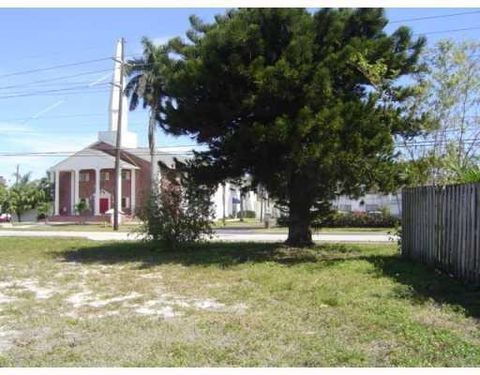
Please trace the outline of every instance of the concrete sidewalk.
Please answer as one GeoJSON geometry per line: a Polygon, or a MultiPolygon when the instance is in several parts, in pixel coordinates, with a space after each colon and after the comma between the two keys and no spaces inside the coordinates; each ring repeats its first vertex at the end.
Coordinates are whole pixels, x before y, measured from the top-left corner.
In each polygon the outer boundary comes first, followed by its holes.
{"type": "MultiPolygon", "coordinates": [[[[0,230],[0,237],[47,237],[70,238],[84,238],[96,241],[115,241],[140,240],[141,238],[138,234],[121,232],[93,232],[61,231],[38,231],[0,230]]],[[[362,243],[366,242],[381,243],[386,243],[397,240],[396,237],[386,234],[374,234],[368,233],[362,234],[358,233],[354,234],[327,234],[315,234],[313,237],[314,241],[323,242],[339,242],[362,243]]],[[[235,233],[221,233],[217,232],[214,237],[213,241],[240,242],[281,242],[286,240],[287,234],[280,233],[276,234],[235,233]]]]}

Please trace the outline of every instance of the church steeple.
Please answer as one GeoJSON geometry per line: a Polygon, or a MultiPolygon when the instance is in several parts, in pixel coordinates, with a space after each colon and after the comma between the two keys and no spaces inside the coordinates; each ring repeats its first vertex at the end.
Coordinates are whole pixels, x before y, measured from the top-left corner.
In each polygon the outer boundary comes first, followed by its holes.
{"type": "MultiPolygon", "coordinates": [[[[114,60],[114,64],[113,77],[110,95],[109,110],[109,122],[107,131],[100,131],[98,134],[99,141],[105,142],[115,146],[116,142],[116,137],[120,103],[120,83],[122,50],[123,46],[120,40],[117,42],[114,60]]],[[[126,95],[122,95],[122,122],[122,147],[135,148],[138,146],[137,138],[136,134],[128,131],[128,103],[126,95]]],[[[125,87],[125,82],[122,90],[123,91],[125,87]]]]}

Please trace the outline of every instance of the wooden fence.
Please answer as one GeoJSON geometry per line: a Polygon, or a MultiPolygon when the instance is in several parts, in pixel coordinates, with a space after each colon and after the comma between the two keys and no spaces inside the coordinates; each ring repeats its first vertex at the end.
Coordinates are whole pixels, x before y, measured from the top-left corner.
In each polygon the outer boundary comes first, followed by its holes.
{"type": "Polygon", "coordinates": [[[470,283],[480,284],[480,184],[464,184],[439,187],[432,186],[405,188],[402,192],[402,255],[439,269],[470,283]]]}

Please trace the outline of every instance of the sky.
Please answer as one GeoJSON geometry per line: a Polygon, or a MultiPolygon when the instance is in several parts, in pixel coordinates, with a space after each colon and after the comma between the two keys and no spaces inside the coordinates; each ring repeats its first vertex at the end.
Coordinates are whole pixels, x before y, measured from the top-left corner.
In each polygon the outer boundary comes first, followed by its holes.
{"type": "MultiPolygon", "coordinates": [[[[0,9],[0,47],[2,51],[0,62],[0,155],[33,152],[77,151],[97,140],[97,131],[107,130],[108,123],[109,84],[114,62],[108,58],[113,55],[116,41],[123,36],[126,40],[126,57],[137,55],[141,52],[140,41],[144,35],[160,43],[172,37],[184,36],[189,27],[188,18],[192,13],[210,22],[215,14],[222,13],[224,9],[199,8],[159,9],[0,9]],[[67,66],[49,70],[42,69],[59,65],[67,66]]],[[[445,8],[439,9],[404,8],[385,10],[391,22],[386,28],[389,33],[402,24],[410,26],[415,34],[425,34],[430,46],[440,39],[449,38],[456,40],[477,40],[480,29],[480,8],[475,9],[445,8]],[[431,19],[410,20],[414,18],[453,14],[475,11],[479,13],[431,19]],[[472,30],[442,32],[466,28],[477,28],[472,30]]],[[[45,176],[46,170],[66,156],[0,156],[0,174],[11,183],[17,164],[21,173],[32,172],[33,179],[45,176]]],[[[140,146],[147,146],[147,113],[140,109],[129,113],[128,129],[138,134],[140,146]]],[[[195,144],[189,137],[173,137],[159,132],[156,139],[160,148],[195,144]]]]}

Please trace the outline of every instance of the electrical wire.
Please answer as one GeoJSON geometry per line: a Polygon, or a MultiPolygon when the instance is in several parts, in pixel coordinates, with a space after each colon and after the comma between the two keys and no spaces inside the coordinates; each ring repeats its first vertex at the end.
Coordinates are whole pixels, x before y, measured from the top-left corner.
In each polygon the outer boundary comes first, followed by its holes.
{"type": "Polygon", "coordinates": [[[72,78],[88,75],[104,72],[111,71],[113,70],[109,67],[108,69],[104,69],[74,74],[58,77],[27,82],[19,84],[12,85],[6,86],[0,86],[0,90],[11,89],[11,88],[22,87],[26,86],[35,85],[38,83],[46,83],[54,81],[63,80],[63,79],[72,78]]]}
{"type": "Polygon", "coordinates": [[[0,78],[4,78],[13,76],[30,74],[33,73],[51,70],[64,68],[67,67],[76,66],[93,63],[103,61],[110,60],[113,58],[109,57],[104,57],[106,58],[101,58],[83,61],[74,63],[64,64],[53,66],[47,67],[28,70],[14,72],[0,75],[0,78]]]}
{"type": "MultiPolygon", "coordinates": [[[[99,156],[98,153],[58,152],[49,152],[39,153],[30,152],[32,153],[24,152],[18,152],[16,153],[0,153],[0,158],[7,157],[86,157],[99,156]]],[[[160,156],[160,155],[169,156],[192,156],[194,152],[181,152],[183,153],[175,152],[155,152],[154,156],[155,155],[160,156]]],[[[146,152],[137,152],[131,154],[134,156],[150,156],[150,152],[144,151],[146,152]]],[[[122,149],[123,152],[127,150],[122,149]]]]}
{"type": "Polygon", "coordinates": [[[91,93],[92,92],[105,92],[105,90],[98,91],[98,86],[110,85],[110,82],[105,84],[98,84],[95,86],[81,86],[68,88],[58,89],[47,90],[31,92],[21,93],[15,93],[10,95],[6,95],[0,96],[0,99],[10,99],[20,97],[35,96],[40,94],[43,95],[56,94],[56,95],[65,93],[68,94],[76,93],[74,94],[87,93],[89,89],[91,93]],[[80,90],[85,88],[87,91],[80,90]]]}
{"type": "Polygon", "coordinates": [[[420,32],[412,34],[412,35],[416,36],[421,35],[425,35],[438,34],[445,33],[466,31],[475,30],[479,30],[480,28],[480,26],[476,26],[474,27],[463,28],[457,29],[453,29],[443,30],[424,32],[420,32]]]}
{"type": "Polygon", "coordinates": [[[70,118],[91,117],[102,117],[108,115],[105,113],[96,113],[94,114],[80,114],[66,115],[46,116],[42,116],[38,118],[34,118],[30,117],[22,118],[7,119],[2,121],[8,122],[25,121],[33,121],[47,119],[53,119],[70,118]]]}
{"type": "Polygon", "coordinates": [[[443,15],[429,16],[418,17],[414,18],[397,20],[389,21],[389,24],[401,23],[406,22],[412,22],[424,20],[435,19],[436,19],[459,16],[464,15],[475,14],[480,13],[480,10],[476,11],[472,11],[456,13],[446,14],[443,15]]]}

